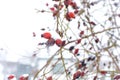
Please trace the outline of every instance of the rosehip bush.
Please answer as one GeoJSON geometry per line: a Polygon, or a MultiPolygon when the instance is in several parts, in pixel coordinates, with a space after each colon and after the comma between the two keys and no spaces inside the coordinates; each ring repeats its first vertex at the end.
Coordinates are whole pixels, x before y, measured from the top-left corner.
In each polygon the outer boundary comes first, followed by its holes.
{"type": "MultiPolygon", "coordinates": [[[[38,46],[40,51],[44,45],[51,50],[55,52],[49,54],[52,56],[50,56],[45,65],[34,74],[34,80],[38,78],[38,79],[45,80],[61,80],[61,75],[63,80],[75,80],[84,79],[84,80],[88,79],[99,80],[97,79],[105,80],[107,76],[110,79],[119,79],[119,76],[115,76],[120,73],[120,56],[119,52],[120,46],[120,22],[119,24],[120,16],[120,8],[119,10],[120,5],[120,1],[118,0],[52,0],[51,3],[47,2],[46,0],[46,4],[47,10],[43,8],[42,10],[37,9],[37,11],[41,13],[39,14],[44,14],[48,13],[54,18],[50,19],[55,21],[54,25],[49,27],[50,31],[43,27],[41,30],[42,34],[38,36],[36,36],[36,32],[33,32],[33,37],[41,37],[40,38],[40,39],[44,39],[45,42],[40,42],[38,46]],[[70,60],[66,61],[66,56],[70,56],[70,60]],[[56,72],[52,73],[52,71],[57,68],[56,67],[58,68],[56,72]],[[60,62],[62,66],[57,66],[60,62]],[[53,60],[57,57],[55,61],[53,60]],[[54,35],[57,34],[57,37],[54,35]]],[[[38,54],[39,54],[43,55],[40,53],[36,53],[36,58],[38,54]]],[[[48,52],[50,52],[49,49],[48,52]]]]}

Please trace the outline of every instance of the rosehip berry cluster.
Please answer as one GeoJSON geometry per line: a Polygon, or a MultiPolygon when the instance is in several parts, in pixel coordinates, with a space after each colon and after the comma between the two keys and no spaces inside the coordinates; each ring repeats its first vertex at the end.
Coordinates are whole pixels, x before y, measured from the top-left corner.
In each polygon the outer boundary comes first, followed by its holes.
{"type": "Polygon", "coordinates": [[[46,39],[47,39],[46,45],[49,46],[53,46],[55,44],[59,47],[60,47],[64,46],[65,42],[60,39],[56,39],[55,41],[54,37],[53,39],[51,33],[50,32],[46,32],[42,34],[41,33],[41,37],[45,38],[46,39]]]}
{"type": "MultiPolygon", "coordinates": [[[[28,80],[28,78],[29,76],[24,74],[22,75],[17,79],[20,80],[28,80]]],[[[8,76],[8,80],[16,80],[17,77],[13,74],[11,74],[8,76]]]]}

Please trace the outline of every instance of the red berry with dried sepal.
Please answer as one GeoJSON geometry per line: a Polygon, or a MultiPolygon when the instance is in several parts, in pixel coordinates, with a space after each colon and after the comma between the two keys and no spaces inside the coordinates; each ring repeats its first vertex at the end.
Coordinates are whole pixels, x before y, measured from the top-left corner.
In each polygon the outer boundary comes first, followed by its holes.
{"type": "Polygon", "coordinates": [[[73,76],[73,80],[75,80],[80,77],[81,73],[82,72],[78,71],[74,73],[73,76]]]}
{"type": "Polygon", "coordinates": [[[40,36],[46,39],[50,39],[51,37],[51,33],[47,32],[44,33],[40,36]]]}
{"type": "Polygon", "coordinates": [[[79,50],[77,47],[74,52],[74,55],[78,54],[79,50]]]}
{"type": "Polygon", "coordinates": [[[76,42],[76,44],[79,44],[81,41],[81,39],[78,39],[76,42]]]}
{"type": "Polygon", "coordinates": [[[56,39],[55,42],[57,46],[61,47],[63,43],[61,39],[56,39]]]}
{"type": "Polygon", "coordinates": [[[72,0],[64,0],[64,4],[66,7],[67,9],[68,7],[72,2],[72,0]]]}
{"type": "Polygon", "coordinates": [[[71,5],[73,9],[78,9],[78,7],[76,3],[77,2],[71,2],[71,4],[69,5],[71,5]]]}
{"type": "Polygon", "coordinates": [[[65,18],[69,21],[71,21],[71,19],[75,18],[75,13],[73,12],[67,12],[65,16],[65,18]]]}

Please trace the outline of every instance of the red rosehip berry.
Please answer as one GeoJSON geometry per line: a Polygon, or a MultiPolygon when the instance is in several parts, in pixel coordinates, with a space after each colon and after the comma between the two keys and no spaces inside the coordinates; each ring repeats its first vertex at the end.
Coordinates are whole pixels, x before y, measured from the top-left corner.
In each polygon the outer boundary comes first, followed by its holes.
{"type": "Polygon", "coordinates": [[[53,12],[56,10],[54,9],[56,8],[52,7],[49,9],[53,12]]]}
{"type": "Polygon", "coordinates": [[[78,47],[76,50],[75,48],[74,55],[78,54],[79,50],[78,47]]]}
{"type": "Polygon", "coordinates": [[[83,35],[84,33],[84,31],[82,31],[81,30],[80,35],[83,35]]]}
{"type": "Polygon", "coordinates": [[[108,72],[106,71],[100,71],[101,74],[104,75],[108,72]]]}
{"type": "Polygon", "coordinates": [[[67,12],[65,16],[66,20],[71,21],[71,19],[68,14],[67,12]]]}
{"type": "Polygon", "coordinates": [[[76,42],[76,44],[79,44],[81,41],[81,39],[78,39],[76,42]]]}
{"type": "Polygon", "coordinates": [[[20,80],[25,80],[25,77],[24,76],[20,76],[19,79],[20,80]]]}
{"type": "Polygon", "coordinates": [[[52,76],[50,76],[46,79],[48,80],[52,80],[52,76]]]}
{"type": "Polygon", "coordinates": [[[19,80],[28,80],[28,74],[23,74],[25,75],[21,75],[19,78],[19,80]]]}
{"type": "Polygon", "coordinates": [[[11,80],[16,77],[12,74],[8,76],[8,80],[11,80]]]}
{"type": "Polygon", "coordinates": [[[74,12],[68,12],[69,19],[70,18],[75,18],[75,16],[74,12]]]}
{"type": "Polygon", "coordinates": [[[44,33],[40,36],[46,39],[50,39],[51,38],[51,34],[48,32],[46,32],[44,33]]]}
{"type": "Polygon", "coordinates": [[[55,44],[56,42],[56,45],[60,47],[61,45],[62,47],[62,43],[63,43],[61,39],[56,39],[55,44]]]}
{"type": "Polygon", "coordinates": [[[73,80],[75,80],[80,77],[81,73],[82,72],[78,71],[74,73],[73,76],[73,80]]]}
{"type": "Polygon", "coordinates": [[[79,36],[82,37],[84,35],[84,31],[81,31],[79,36]]]}

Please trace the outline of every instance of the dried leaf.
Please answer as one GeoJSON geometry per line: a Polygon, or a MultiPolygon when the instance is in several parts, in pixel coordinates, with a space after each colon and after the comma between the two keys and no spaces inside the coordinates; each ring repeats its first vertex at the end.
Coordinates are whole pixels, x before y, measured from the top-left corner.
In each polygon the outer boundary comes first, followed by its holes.
{"type": "Polygon", "coordinates": [[[79,16],[83,14],[85,11],[84,9],[81,9],[78,14],[79,16]]]}

